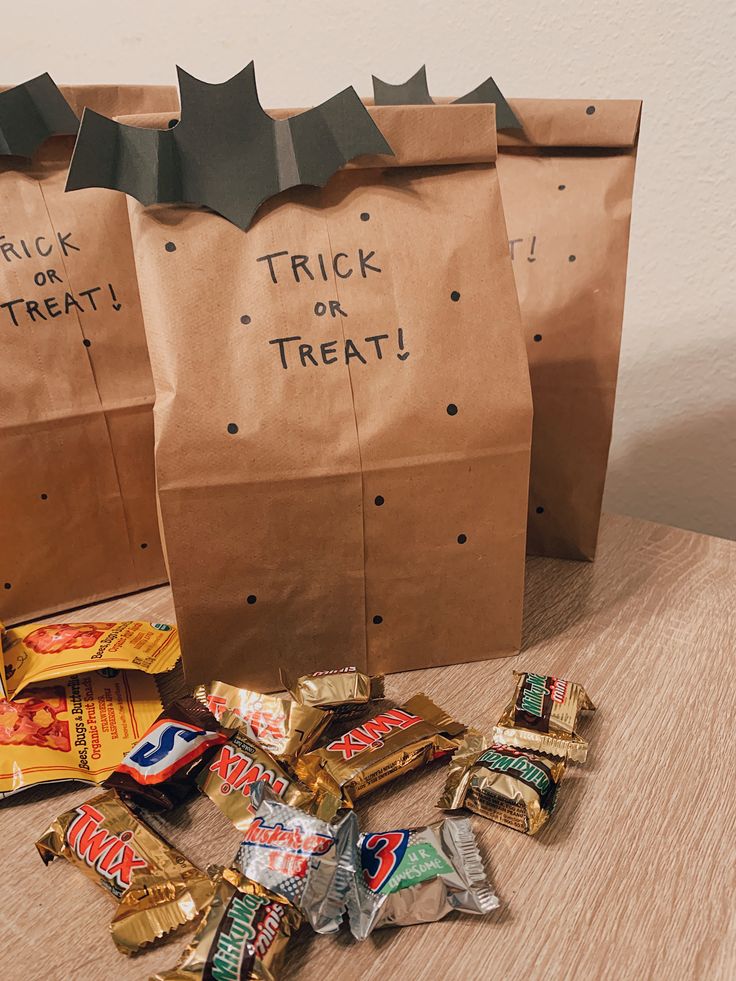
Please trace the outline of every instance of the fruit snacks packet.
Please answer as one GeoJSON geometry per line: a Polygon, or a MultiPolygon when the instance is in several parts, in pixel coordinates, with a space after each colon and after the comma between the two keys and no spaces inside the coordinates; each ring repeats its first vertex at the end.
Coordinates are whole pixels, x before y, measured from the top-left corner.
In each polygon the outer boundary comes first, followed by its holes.
{"type": "Polygon", "coordinates": [[[457,747],[457,739],[467,727],[452,718],[423,694],[417,694],[401,707],[385,709],[371,719],[351,729],[322,747],[299,758],[295,765],[297,775],[311,787],[324,789],[341,796],[346,803],[351,803],[378,787],[438,758],[453,753],[457,747]]]}
{"type": "Polygon", "coordinates": [[[240,689],[219,681],[214,681],[207,685],[199,686],[194,693],[219,720],[226,711],[234,713],[251,738],[257,740],[262,747],[279,759],[291,759],[311,749],[317,742],[331,720],[331,713],[309,705],[302,705],[290,699],[267,695],[245,689],[240,689]]]}
{"type": "Polygon", "coordinates": [[[350,928],[354,937],[363,941],[375,928],[408,925],[439,920],[452,910],[483,915],[498,907],[499,902],[490,885],[477,845],[469,818],[448,818],[425,827],[359,835],[355,866],[357,870],[348,901],[350,928]]]}
{"type": "Polygon", "coordinates": [[[149,981],[215,981],[220,978],[229,981],[278,981],[288,944],[304,920],[301,912],[289,904],[280,902],[277,898],[235,870],[212,867],[208,870],[214,882],[214,895],[202,918],[192,939],[183,952],[175,968],[154,975],[149,981]]]}
{"type": "Polygon", "coordinates": [[[335,710],[344,715],[358,710],[372,700],[384,697],[384,675],[370,676],[360,672],[354,666],[337,669],[320,671],[300,677],[295,681],[289,681],[282,671],[282,683],[295,701],[302,705],[335,710]]]}
{"type": "Polygon", "coordinates": [[[289,805],[276,796],[265,781],[259,781],[251,791],[255,813],[245,832],[235,863],[243,874],[301,910],[314,930],[319,933],[332,933],[338,929],[343,917],[354,872],[354,855],[357,836],[357,818],[352,810],[336,822],[328,823],[289,805]]]}
{"type": "Polygon", "coordinates": [[[498,744],[561,757],[576,762],[585,762],[589,744],[576,733],[582,711],[594,711],[595,707],[586,692],[579,684],[551,676],[513,672],[517,680],[513,697],[494,729],[494,741],[498,744]]]}
{"type": "Polygon", "coordinates": [[[195,789],[195,779],[216,748],[227,742],[233,732],[220,725],[211,712],[198,700],[192,697],[185,697],[172,702],[159,716],[104,782],[105,786],[116,790],[123,796],[157,810],[169,810],[186,800],[195,789]]]}
{"type": "Polygon", "coordinates": [[[119,904],[110,926],[112,937],[119,950],[130,953],[192,920],[211,902],[214,892],[212,880],[148,826],[111,790],[60,815],[35,844],[45,864],[58,857],[63,857],[112,894],[119,904]]]}
{"type": "Polygon", "coordinates": [[[524,833],[535,834],[546,822],[553,812],[559,787],[565,768],[565,760],[553,760],[531,752],[526,752],[495,744],[488,747],[486,738],[471,729],[450,762],[449,771],[445,787],[437,806],[449,810],[465,807],[476,813],[524,833]]]}
{"type": "MultiPolygon", "coordinates": [[[[230,739],[218,749],[198,777],[198,785],[201,791],[208,796],[239,830],[245,831],[253,818],[254,808],[251,802],[251,792],[258,781],[265,780],[277,796],[293,807],[302,809],[324,820],[332,819],[342,804],[339,796],[321,788],[313,789],[302,783],[286,763],[278,760],[249,736],[247,730],[243,728],[232,733],[230,739]]],[[[220,722],[228,727],[237,722],[237,716],[225,712],[220,722]]]]}
{"type": "Polygon", "coordinates": [[[123,758],[160,713],[162,706],[156,680],[151,676],[134,671],[112,670],[72,675],[54,682],[30,686],[12,701],[0,699],[0,799],[37,785],[68,780],[76,780],[100,785],[120,763],[123,758]]]}
{"type": "Polygon", "coordinates": [[[180,656],[178,629],[167,624],[132,621],[128,622],[89,622],[62,624],[34,623],[4,629],[3,652],[5,675],[5,698],[13,699],[29,684],[102,669],[134,669],[151,674],[166,672],[173,668],[180,656]]]}

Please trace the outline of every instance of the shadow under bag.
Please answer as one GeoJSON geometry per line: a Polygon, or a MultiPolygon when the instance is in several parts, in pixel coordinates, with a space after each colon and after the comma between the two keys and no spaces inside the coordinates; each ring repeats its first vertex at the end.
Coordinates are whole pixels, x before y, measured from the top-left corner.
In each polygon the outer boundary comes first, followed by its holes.
{"type": "Polygon", "coordinates": [[[72,86],[58,89],[47,75],[0,93],[0,359],[0,620],[11,623],[162,583],[167,577],[158,533],[153,456],[153,385],[138,294],[127,212],[121,196],[97,189],[63,193],[79,116],[86,104],[108,113],[163,110],[178,103],[174,88],[139,86],[72,86]]]}
{"type": "Polygon", "coordinates": [[[181,73],[182,122],[167,132],[164,116],[128,120],[134,127],[85,116],[69,178],[71,186],[95,182],[130,192],[131,228],[155,384],[156,467],[162,522],[186,674],[192,683],[220,680],[261,690],[280,688],[279,668],[293,676],[350,664],[372,674],[512,654],[520,643],[531,417],[528,373],[497,177],[493,106],[396,107],[366,110],[351,88],[300,116],[266,115],[258,104],[250,68],[226,84],[208,87],[181,73]]]}

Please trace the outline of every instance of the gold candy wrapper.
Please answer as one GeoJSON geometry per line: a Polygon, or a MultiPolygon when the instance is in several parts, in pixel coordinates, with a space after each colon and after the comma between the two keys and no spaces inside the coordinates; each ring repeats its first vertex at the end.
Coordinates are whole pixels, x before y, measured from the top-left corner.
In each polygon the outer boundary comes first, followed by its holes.
{"type": "Polygon", "coordinates": [[[223,682],[215,681],[196,688],[195,696],[205,703],[219,721],[226,711],[233,713],[248,735],[278,759],[290,759],[311,749],[317,742],[331,720],[331,713],[306,704],[298,704],[290,699],[271,696],[229,685],[223,682]]]}
{"type": "Polygon", "coordinates": [[[354,666],[345,668],[322,671],[300,677],[295,681],[289,681],[282,672],[282,682],[297,703],[302,705],[337,710],[342,715],[358,710],[370,701],[384,697],[384,675],[370,676],[360,672],[354,666]]]}
{"type": "Polygon", "coordinates": [[[527,834],[535,834],[546,822],[553,812],[559,787],[565,768],[565,762],[495,744],[487,748],[487,741],[481,734],[471,730],[462,742],[450,763],[446,786],[437,806],[450,810],[465,807],[478,814],[527,834]]]}
{"type": "Polygon", "coordinates": [[[289,941],[304,920],[301,912],[273,895],[235,870],[216,868],[208,869],[214,882],[214,895],[191,941],[182,954],[175,968],[155,975],[149,981],[278,981],[289,941]]]}
{"type": "Polygon", "coordinates": [[[325,746],[297,759],[295,766],[297,774],[308,786],[341,795],[345,803],[351,803],[378,787],[435,759],[453,753],[457,747],[457,738],[464,732],[466,727],[452,718],[423,694],[417,694],[401,707],[385,709],[373,718],[351,729],[325,746]]]}
{"type": "Polygon", "coordinates": [[[45,864],[60,856],[77,867],[120,902],[110,925],[111,934],[118,949],[130,953],[192,920],[211,902],[214,892],[212,880],[144,823],[114,792],[110,791],[60,815],[35,845],[45,864]]]}
{"type": "Polygon", "coordinates": [[[127,622],[90,622],[54,624],[35,623],[3,629],[2,635],[5,698],[14,699],[27,685],[102,669],[133,669],[151,674],[167,672],[173,668],[180,656],[178,629],[167,624],[131,621],[127,622]]]}
{"type": "Polygon", "coordinates": [[[551,676],[513,672],[517,680],[513,697],[494,729],[494,740],[497,744],[529,750],[555,756],[582,763],[587,759],[588,744],[577,732],[580,716],[583,711],[594,711],[595,707],[586,692],[579,684],[551,676]]]}
{"type": "MultiPolygon", "coordinates": [[[[248,736],[247,729],[238,729],[227,743],[220,747],[205,769],[199,774],[197,782],[202,792],[208,796],[239,830],[244,831],[250,824],[254,813],[250,797],[252,786],[261,779],[267,781],[275,793],[288,804],[328,821],[334,816],[342,805],[339,796],[322,789],[314,790],[299,781],[294,773],[248,736]]],[[[219,722],[229,729],[233,724],[235,717],[225,712],[219,722]]]]}

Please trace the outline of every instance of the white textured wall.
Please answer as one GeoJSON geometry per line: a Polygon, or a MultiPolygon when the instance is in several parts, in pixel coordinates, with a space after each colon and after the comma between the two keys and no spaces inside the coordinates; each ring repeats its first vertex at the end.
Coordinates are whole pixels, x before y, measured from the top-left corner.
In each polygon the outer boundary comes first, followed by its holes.
{"type": "Polygon", "coordinates": [[[0,5],[1,82],[17,82],[47,70],[59,81],[173,81],[175,62],[207,80],[222,81],[255,57],[263,104],[309,105],[350,83],[367,95],[372,71],[389,81],[401,81],[426,60],[433,92],[464,93],[491,72],[508,96],[611,97],[645,99],[635,200],[629,280],[615,432],[606,501],[608,508],[736,539],[736,193],[735,4],[730,0],[636,0],[543,0],[489,3],[482,0],[378,0],[362,3],[339,0],[126,0],[122,4],[103,0],[40,0],[12,5],[6,0],[0,5]]]}

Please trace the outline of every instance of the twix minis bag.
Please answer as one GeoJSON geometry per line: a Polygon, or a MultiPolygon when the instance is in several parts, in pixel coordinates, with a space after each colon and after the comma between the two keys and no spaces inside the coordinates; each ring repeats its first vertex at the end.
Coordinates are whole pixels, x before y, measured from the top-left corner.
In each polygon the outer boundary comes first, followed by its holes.
{"type": "MultiPolygon", "coordinates": [[[[278,760],[248,735],[247,729],[239,729],[222,745],[199,775],[197,782],[202,792],[211,799],[239,830],[244,831],[250,824],[254,811],[251,801],[251,791],[258,781],[266,781],[276,795],[293,807],[302,809],[327,820],[333,817],[342,804],[338,795],[321,788],[313,789],[303,784],[284,762],[278,760]]],[[[235,719],[234,715],[225,713],[220,721],[229,728],[235,719]]]]}
{"type": "Polygon", "coordinates": [[[113,670],[71,675],[53,682],[29,686],[11,701],[0,699],[0,799],[38,784],[69,780],[100,784],[107,778],[160,713],[162,706],[155,678],[135,671],[113,670]]]}
{"type": "Polygon", "coordinates": [[[587,759],[588,743],[576,733],[582,711],[594,711],[595,707],[581,685],[559,678],[531,673],[514,673],[517,680],[513,697],[494,729],[494,741],[499,744],[543,753],[582,763],[587,759]]]}
{"type": "Polygon", "coordinates": [[[528,834],[535,834],[547,821],[553,812],[559,787],[565,768],[565,760],[554,760],[528,751],[524,752],[495,744],[488,747],[485,738],[479,733],[470,730],[450,763],[446,786],[437,806],[446,809],[467,808],[494,821],[528,834]]]}
{"type": "Polygon", "coordinates": [[[300,704],[287,698],[281,698],[235,687],[223,682],[214,681],[209,684],[200,686],[195,691],[195,696],[202,700],[218,720],[227,711],[237,716],[248,735],[274,756],[281,759],[289,759],[307,751],[313,747],[331,720],[331,714],[309,704],[300,704]]]}
{"type": "Polygon", "coordinates": [[[289,682],[282,671],[282,682],[295,701],[303,705],[338,710],[341,714],[350,712],[372,700],[384,697],[384,675],[372,676],[359,672],[354,666],[344,668],[322,671],[300,677],[294,682],[289,682]]]}
{"type": "Polygon", "coordinates": [[[15,698],[28,684],[101,669],[134,669],[152,674],[166,672],[173,668],[180,655],[178,630],[167,624],[132,621],[128,622],[90,622],[55,624],[31,624],[7,628],[3,636],[3,653],[5,672],[6,698],[15,698]]]}
{"type": "Polygon", "coordinates": [[[114,792],[109,791],[60,815],[35,845],[45,864],[61,856],[77,867],[120,902],[110,927],[114,942],[121,951],[130,953],[192,920],[211,902],[214,892],[212,880],[144,823],[114,792]]]}
{"type": "Polygon", "coordinates": [[[373,718],[349,730],[326,745],[298,759],[295,768],[298,776],[312,787],[325,789],[341,795],[349,804],[378,787],[441,756],[454,752],[457,746],[456,738],[467,728],[452,718],[423,694],[417,694],[401,707],[385,709],[373,718]]]}
{"type": "Polygon", "coordinates": [[[211,712],[197,699],[190,696],[177,699],[163,711],[107,779],[105,785],[150,807],[167,810],[184,801],[195,788],[195,778],[214,750],[228,740],[232,732],[220,725],[211,712]]]}
{"type": "Polygon", "coordinates": [[[211,868],[209,872],[215,884],[214,896],[189,944],[183,952],[175,969],[155,974],[149,981],[278,981],[289,941],[304,920],[301,912],[290,904],[280,901],[266,890],[233,869],[211,868]]]}

